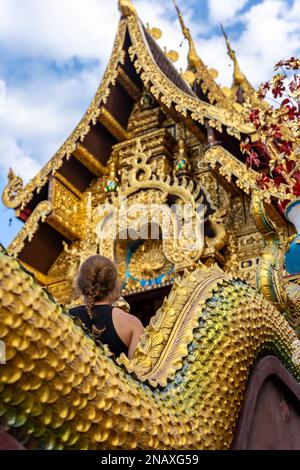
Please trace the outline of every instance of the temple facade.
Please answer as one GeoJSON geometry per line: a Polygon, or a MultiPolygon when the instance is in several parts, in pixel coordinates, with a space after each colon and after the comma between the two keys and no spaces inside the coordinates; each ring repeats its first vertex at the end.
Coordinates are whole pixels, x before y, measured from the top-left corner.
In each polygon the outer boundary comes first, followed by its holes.
{"type": "Polygon", "coordinates": [[[188,69],[180,75],[174,66],[175,51],[162,51],[155,40],[160,34],[156,28],[145,28],[130,0],[119,0],[121,16],[111,57],[102,81],[88,110],[72,134],[48,163],[26,186],[11,169],[2,198],[6,207],[14,209],[24,226],[7,249],[0,248],[0,449],[150,449],[181,450],[210,449],[299,449],[300,371],[300,299],[299,274],[287,276],[284,259],[294,227],[283,218],[267,190],[261,195],[256,186],[258,172],[246,166],[240,146],[244,138],[257,142],[256,132],[247,119],[248,109],[256,103],[255,91],[241,70],[236,56],[224,31],[228,53],[235,65],[232,89],[220,87],[216,82],[216,71],[207,68],[197,53],[193,39],[175,2],[183,34],[189,44],[188,69]],[[116,360],[107,348],[72,321],[65,308],[82,302],[73,290],[74,279],[81,261],[98,252],[116,262],[122,287],[121,306],[140,318],[146,328],[132,359],[123,354],[116,360]]]}
{"type": "Polygon", "coordinates": [[[217,71],[208,69],[198,55],[191,35],[178,8],[178,13],[184,36],[189,43],[188,70],[180,75],[167,55],[160,49],[153,36],[158,31],[147,29],[140,21],[132,5],[121,1],[122,16],[119,25],[112,54],[102,81],[88,110],[72,134],[49,162],[27,185],[23,186],[21,178],[10,172],[8,186],[4,189],[3,200],[7,207],[15,209],[17,217],[24,222],[24,226],[8,249],[8,253],[17,258],[59,302],[68,305],[75,301],[72,282],[80,261],[89,254],[100,253],[111,257],[118,265],[124,296],[138,314],[146,298],[150,310],[154,313],[176,278],[182,276],[183,270],[198,265],[212,266],[216,264],[227,272],[233,272],[255,286],[256,267],[264,246],[263,238],[256,226],[250,210],[250,191],[256,177],[255,172],[245,166],[240,149],[240,140],[246,136],[255,140],[255,132],[247,122],[242,105],[246,100],[254,100],[254,90],[240,69],[235,55],[226,36],[228,52],[234,63],[234,77],[232,89],[222,88],[215,81],[217,71]],[[113,237],[108,226],[103,228],[108,240],[99,240],[96,229],[99,224],[99,207],[104,204],[112,204],[120,216],[120,200],[125,197],[130,205],[137,203],[149,205],[160,204],[170,207],[175,203],[186,204],[191,203],[195,211],[200,204],[204,205],[204,239],[196,253],[192,253],[176,243],[167,242],[164,227],[167,219],[155,220],[155,214],[149,215],[148,224],[158,224],[161,234],[154,240],[120,240],[117,232],[113,237]]]}

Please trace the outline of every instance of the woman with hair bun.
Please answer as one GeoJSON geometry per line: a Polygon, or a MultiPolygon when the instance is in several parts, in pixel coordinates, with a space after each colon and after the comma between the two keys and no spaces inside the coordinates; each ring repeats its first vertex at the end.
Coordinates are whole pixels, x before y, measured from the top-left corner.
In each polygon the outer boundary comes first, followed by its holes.
{"type": "Polygon", "coordinates": [[[137,317],[131,315],[112,305],[119,297],[119,290],[117,275],[117,270],[113,262],[109,259],[100,255],[94,255],[85,260],[82,264],[76,279],[76,286],[78,293],[84,297],[85,305],[70,309],[69,312],[72,317],[79,318],[87,328],[91,331],[95,338],[100,340],[103,344],[107,344],[110,350],[117,357],[123,352],[131,359],[141,336],[144,331],[143,325],[137,317]]]}

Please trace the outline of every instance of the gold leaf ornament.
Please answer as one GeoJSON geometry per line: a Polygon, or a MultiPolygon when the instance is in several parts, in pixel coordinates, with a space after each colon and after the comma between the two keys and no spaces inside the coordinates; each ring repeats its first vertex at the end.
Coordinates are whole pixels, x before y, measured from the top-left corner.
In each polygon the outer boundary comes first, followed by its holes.
{"type": "Polygon", "coordinates": [[[195,82],[196,77],[194,73],[192,71],[188,70],[183,73],[182,72],[182,77],[185,81],[191,85],[195,82]]]}
{"type": "Polygon", "coordinates": [[[210,74],[213,79],[217,79],[219,77],[219,73],[216,69],[212,68],[210,68],[209,71],[210,74]]]}
{"type": "Polygon", "coordinates": [[[172,62],[174,63],[178,61],[179,57],[179,56],[178,52],[174,50],[171,50],[167,52],[166,55],[171,61],[172,62]]]}
{"type": "Polygon", "coordinates": [[[162,36],[163,35],[162,31],[158,28],[156,27],[150,28],[148,24],[148,31],[155,40],[159,40],[162,36]]]}

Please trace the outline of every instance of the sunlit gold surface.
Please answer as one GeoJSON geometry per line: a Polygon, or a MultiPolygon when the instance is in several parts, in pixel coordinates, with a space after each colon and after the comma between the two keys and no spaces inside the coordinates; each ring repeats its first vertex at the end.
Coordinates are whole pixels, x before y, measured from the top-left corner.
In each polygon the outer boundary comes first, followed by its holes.
{"type": "Polygon", "coordinates": [[[7,364],[1,367],[0,383],[1,423],[8,430],[19,430],[20,440],[26,445],[47,449],[227,449],[231,445],[249,374],[258,355],[266,348],[278,356],[296,378],[300,381],[299,345],[294,332],[278,311],[251,287],[229,278],[219,270],[195,271],[174,286],[169,298],[152,322],[132,362],[126,368],[135,370],[145,385],[118,366],[103,348],[97,345],[61,311],[18,265],[17,261],[0,254],[0,339],[6,343],[7,364]],[[163,387],[155,386],[159,382],[163,387]]]}

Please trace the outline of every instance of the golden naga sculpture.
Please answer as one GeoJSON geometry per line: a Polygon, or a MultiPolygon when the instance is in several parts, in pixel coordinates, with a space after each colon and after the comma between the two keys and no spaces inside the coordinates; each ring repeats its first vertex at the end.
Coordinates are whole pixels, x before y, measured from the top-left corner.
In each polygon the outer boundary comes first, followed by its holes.
{"type": "Polygon", "coordinates": [[[10,167],[8,174],[8,183],[3,192],[2,196],[2,200],[5,206],[9,208],[15,208],[19,206],[20,205],[20,201],[18,197],[18,194],[22,191],[23,187],[23,181],[21,177],[17,176],[11,168],[10,167]]]}
{"type": "Polygon", "coordinates": [[[278,356],[299,382],[300,379],[300,343],[292,329],[275,307],[248,285],[225,274],[218,268],[196,270],[175,284],[168,299],[152,320],[132,361],[124,360],[121,368],[103,347],[97,344],[67,316],[20,266],[18,262],[1,252],[0,257],[0,339],[6,343],[6,365],[1,366],[0,384],[1,422],[6,430],[14,432],[25,446],[51,449],[227,449],[231,446],[250,371],[256,359],[266,348],[278,356]]]}
{"type": "Polygon", "coordinates": [[[257,274],[257,286],[261,293],[278,308],[284,312],[287,320],[300,336],[300,291],[299,276],[287,276],[284,269],[285,254],[288,249],[290,238],[288,235],[286,222],[281,218],[271,205],[263,201],[258,190],[252,192],[252,213],[256,223],[266,242],[266,246],[261,258],[257,274]]]}

